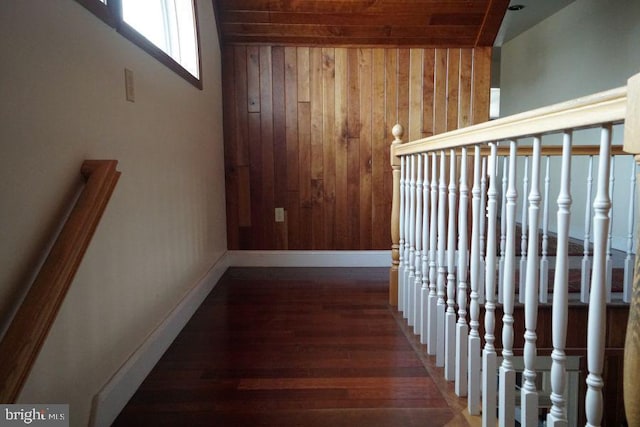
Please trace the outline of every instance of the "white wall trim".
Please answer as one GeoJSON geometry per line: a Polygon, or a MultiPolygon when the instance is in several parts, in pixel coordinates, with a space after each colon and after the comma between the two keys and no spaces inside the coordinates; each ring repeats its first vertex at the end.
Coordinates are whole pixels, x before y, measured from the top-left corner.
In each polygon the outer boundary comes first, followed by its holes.
{"type": "Polygon", "coordinates": [[[120,368],[93,399],[89,427],[106,427],[110,426],[149,373],[201,304],[217,283],[229,266],[229,256],[227,251],[193,287],[167,316],[120,368]]]}
{"type": "Polygon", "coordinates": [[[391,250],[349,251],[316,251],[312,250],[264,251],[233,250],[228,252],[230,260],[229,265],[235,267],[391,267],[391,250]]]}

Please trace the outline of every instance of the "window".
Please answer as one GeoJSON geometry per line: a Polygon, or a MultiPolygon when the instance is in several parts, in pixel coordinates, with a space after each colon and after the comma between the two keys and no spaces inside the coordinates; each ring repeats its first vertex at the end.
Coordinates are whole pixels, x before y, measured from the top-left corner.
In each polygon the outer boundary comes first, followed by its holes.
{"type": "Polygon", "coordinates": [[[201,88],[198,34],[197,21],[197,11],[193,0],[76,0],[109,25],[195,86],[201,88]]]}

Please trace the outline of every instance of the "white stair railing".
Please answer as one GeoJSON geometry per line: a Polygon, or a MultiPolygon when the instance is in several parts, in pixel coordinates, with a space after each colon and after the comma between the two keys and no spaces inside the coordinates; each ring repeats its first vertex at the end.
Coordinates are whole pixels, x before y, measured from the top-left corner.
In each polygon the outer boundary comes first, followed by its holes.
{"type": "Polygon", "coordinates": [[[425,154],[424,161],[424,177],[422,193],[423,205],[422,228],[423,232],[422,237],[422,280],[420,296],[419,336],[421,344],[427,344],[428,297],[429,289],[429,244],[431,233],[429,218],[430,206],[430,176],[429,157],[425,154]]]}
{"type": "MultiPolygon", "coordinates": [[[[405,207],[405,183],[406,169],[405,158],[404,156],[400,158],[400,162],[399,201],[399,245],[398,276],[398,280],[397,284],[398,288],[398,308],[399,312],[404,313],[405,309],[404,274],[405,266],[404,250],[405,236],[405,217],[407,210],[405,207]]],[[[394,143],[398,143],[396,140],[394,143]]]]}
{"type": "Polygon", "coordinates": [[[606,266],[607,234],[610,220],[608,214],[611,205],[607,180],[609,175],[610,165],[611,125],[604,125],[601,130],[601,135],[599,163],[596,194],[593,206],[594,213],[593,224],[594,230],[593,234],[594,250],[587,333],[587,359],[588,375],[586,381],[587,387],[585,406],[587,425],[594,426],[600,425],[603,411],[603,402],[602,389],[604,385],[602,377],[602,373],[604,362],[604,344],[606,320],[605,316],[606,306],[606,266]]]}
{"type": "Polygon", "coordinates": [[[584,242],[583,257],[581,267],[581,290],[580,301],[583,303],[588,303],[589,299],[590,275],[591,268],[590,249],[591,214],[592,202],[591,198],[593,177],[593,156],[589,156],[588,172],[586,194],[584,229],[584,242]]]}
{"type": "Polygon", "coordinates": [[[520,245],[521,249],[520,253],[519,280],[518,300],[521,305],[525,303],[526,270],[527,266],[528,235],[527,231],[528,227],[527,203],[525,202],[528,193],[529,173],[528,175],[529,156],[524,156],[524,171],[522,192],[523,198],[521,220],[521,240],[520,245]]]}
{"type": "Polygon", "coordinates": [[[431,155],[431,189],[430,199],[431,203],[430,216],[430,229],[431,233],[429,237],[429,291],[427,315],[428,320],[427,331],[427,353],[435,356],[437,345],[437,268],[436,255],[438,234],[437,221],[439,208],[438,207],[437,161],[437,156],[434,151],[431,155]]]}
{"type": "Polygon", "coordinates": [[[422,199],[423,193],[423,169],[422,162],[423,154],[418,154],[416,167],[417,171],[416,187],[415,191],[416,195],[415,232],[416,237],[415,248],[415,281],[411,285],[411,290],[413,293],[413,306],[412,310],[413,318],[414,334],[419,334],[421,313],[420,302],[422,283],[422,242],[424,238],[422,227],[423,220],[422,215],[423,203],[422,199]]]}
{"type": "Polygon", "coordinates": [[[490,143],[489,172],[490,180],[489,185],[487,207],[487,223],[488,227],[487,240],[487,248],[485,262],[486,267],[485,272],[485,345],[482,355],[482,417],[483,425],[494,426],[496,422],[497,387],[496,386],[497,356],[494,344],[495,340],[495,311],[497,260],[497,185],[496,166],[498,161],[497,156],[497,143],[490,143]]]}
{"type": "Polygon", "coordinates": [[[456,263],[455,259],[457,238],[456,225],[458,213],[457,210],[457,176],[456,167],[457,159],[455,150],[451,149],[450,154],[448,198],[448,216],[447,239],[447,284],[446,288],[447,304],[445,319],[445,330],[444,334],[445,340],[445,346],[444,375],[445,379],[451,381],[455,379],[455,333],[456,313],[455,309],[456,281],[456,263]]]}
{"type": "MultiPolygon", "coordinates": [[[[486,235],[486,211],[487,189],[487,161],[486,157],[483,157],[481,162],[480,199],[480,216],[479,229],[480,237],[479,235],[480,249],[480,271],[483,272],[486,267],[485,261],[486,235]]],[[[480,274],[478,285],[478,301],[482,306],[485,302],[485,278],[484,274],[480,274]]]]}
{"type": "Polygon", "coordinates": [[[470,331],[468,341],[468,371],[469,375],[468,388],[468,410],[471,415],[479,415],[481,402],[480,399],[480,375],[481,361],[480,357],[481,347],[481,341],[479,331],[479,320],[480,308],[478,300],[478,289],[481,272],[480,267],[480,235],[479,231],[480,215],[480,166],[481,162],[480,147],[476,144],[474,151],[472,198],[472,228],[470,258],[470,282],[471,286],[470,301],[470,331]]]}
{"type": "MultiPolygon", "coordinates": [[[[613,214],[613,205],[611,205],[608,211],[609,222],[608,225],[608,233],[606,251],[605,276],[606,302],[609,303],[612,299],[612,275],[613,269],[612,248],[613,224],[612,220],[613,214]]],[[[614,173],[615,163],[615,157],[610,157],[609,194],[609,198],[613,197],[615,186],[615,177],[614,173]]]]}
{"type": "Polygon", "coordinates": [[[436,322],[436,367],[444,367],[445,349],[445,321],[446,303],[445,299],[446,295],[447,270],[446,261],[446,217],[447,187],[445,179],[446,165],[446,155],[444,150],[440,150],[440,161],[438,215],[438,220],[437,269],[438,273],[437,284],[437,295],[436,322]]]}
{"type": "Polygon", "coordinates": [[[502,283],[504,283],[504,266],[506,246],[506,196],[508,180],[508,157],[504,155],[503,159],[502,178],[501,204],[500,227],[500,253],[498,285],[498,301],[501,305],[503,302],[503,290],[502,283]]]}
{"type": "Polygon", "coordinates": [[[542,233],[541,254],[540,263],[539,286],[539,301],[542,303],[548,303],[548,278],[549,270],[548,247],[549,236],[548,235],[549,204],[550,170],[550,160],[551,156],[546,156],[546,163],[544,185],[544,192],[542,222],[542,233]]]}
{"type": "Polygon", "coordinates": [[[513,347],[514,335],[513,328],[514,320],[513,316],[515,293],[516,255],[516,218],[517,192],[516,188],[517,168],[517,143],[514,139],[510,143],[508,185],[506,199],[506,243],[503,292],[502,345],[502,363],[499,369],[499,398],[498,402],[500,427],[513,426],[515,419],[515,408],[512,396],[515,389],[515,371],[513,365],[513,347]]]}
{"type": "Polygon", "coordinates": [[[570,182],[571,152],[571,135],[566,132],[563,141],[562,164],[562,171],[558,204],[557,218],[558,226],[558,242],[557,246],[553,296],[552,327],[552,341],[553,345],[551,375],[551,397],[552,407],[547,417],[547,427],[563,427],[567,426],[566,390],[567,378],[565,349],[567,333],[568,309],[568,271],[566,267],[569,261],[568,254],[568,235],[571,203],[570,182]]]}
{"type": "Polygon", "coordinates": [[[414,294],[413,290],[415,281],[415,243],[416,239],[415,230],[415,217],[416,195],[415,166],[416,154],[409,157],[409,167],[408,194],[409,198],[408,225],[407,229],[409,246],[407,253],[407,267],[405,273],[405,316],[408,322],[409,326],[413,326],[414,317],[413,313],[414,307],[414,294]]]}
{"type": "Polygon", "coordinates": [[[524,362],[523,383],[521,391],[521,424],[527,426],[538,426],[538,396],[536,382],[535,362],[537,353],[536,346],[537,337],[536,333],[538,309],[539,262],[538,251],[538,235],[539,207],[541,199],[539,184],[541,149],[541,137],[535,136],[533,142],[533,152],[531,164],[531,173],[530,190],[528,198],[528,230],[522,229],[523,234],[528,233],[528,252],[526,272],[525,297],[525,318],[524,349],[523,354],[524,362]]]}
{"type": "Polygon", "coordinates": [[[468,197],[469,191],[467,179],[467,148],[463,147],[461,152],[460,175],[460,195],[458,217],[458,268],[457,272],[458,286],[457,292],[458,314],[458,320],[456,325],[455,358],[455,394],[461,397],[467,396],[468,380],[468,359],[467,355],[468,349],[468,327],[466,318],[467,314],[467,289],[468,267],[468,197]]]}
{"type": "MultiPolygon", "coordinates": [[[[630,303],[632,290],[634,258],[633,254],[634,244],[634,226],[635,204],[632,203],[628,211],[627,234],[627,250],[624,265],[623,299],[624,303],[630,303]]],[[[636,161],[631,161],[631,172],[629,194],[634,196],[636,193],[636,161]]]]}
{"type": "MultiPolygon", "coordinates": [[[[600,425],[604,409],[603,384],[607,298],[611,298],[611,271],[622,264],[613,256],[612,197],[614,186],[612,155],[624,154],[619,147],[612,147],[612,126],[625,120],[626,87],[585,98],[405,144],[394,143],[391,156],[394,167],[394,207],[399,229],[394,243],[398,280],[398,307],[439,367],[444,367],[444,379],[455,382],[454,389],[457,396],[467,396],[469,414],[482,416],[483,425],[537,425],[544,391],[551,401],[546,425],[563,426],[575,418],[566,398],[578,392],[566,388],[576,380],[568,381],[566,348],[569,307],[570,234],[572,163],[581,158],[588,160],[586,188],[582,177],[573,177],[591,205],[594,150],[574,142],[573,129],[600,128],[596,193],[592,206],[585,208],[584,247],[575,263],[588,268],[581,278],[580,300],[588,297],[587,368],[585,406],[587,425],[600,425]],[[552,334],[551,371],[542,375],[543,390],[538,390],[537,369],[542,369],[536,341],[539,333],[552,334]],[[538,322],[538,302],[547,303],[550,273],[553,277],[552,325],[544,332],[538,322]],[[556,252],[550,253],[550,196],[558,185],[556,233],[556,252]],[[551,180],[552,157],[561,155],[560,183],[551,180]],[[522,188],[522,238],[517,241],[518,189],[522,188]],[[516,325],[516,291],[524,306],[524,325],[516,325]],[[548,134],[563,135],[562,147],[544,145],[548,134]],[[515,398],[516,370],[523,375],[519,396],[515,398]],[[518,180],[518,157],[524,157],[524,172],[518,180]],[[481,349],[480,325],[483,320],[485,344],[481,349]],[[496,330],[501,332],[500,348],[496,348],[496,330]],[[516,337],[514,331],[524,326],[524,335],[516,337]],[[495,316],[501,300],[502,318],[495,316]],[[522,348],[523,358],[514,357],[522,348]],[[515,288],[518,273],[520,290],[515,288]]],[[[633,255],[634,203],[616,212],[624,212],[627,220],[624,284],[624,299],[629,299],[633,255]]],[[[631,165],[630,194],[635,193],[635,164],[631,165]]]]}

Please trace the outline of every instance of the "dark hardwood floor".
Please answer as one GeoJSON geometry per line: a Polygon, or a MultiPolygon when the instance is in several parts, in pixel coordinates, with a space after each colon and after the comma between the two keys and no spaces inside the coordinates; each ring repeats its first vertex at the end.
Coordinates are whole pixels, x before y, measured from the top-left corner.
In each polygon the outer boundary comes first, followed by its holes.
{"type": "Polygon", "coordinates": [[[464,400],[457,399],[429,358],[424,357],[424,348],[410,335],[404,322],[388,304],[388,269],[375,269],[233,268],[227,272],[141,386],[117,419],[114,426],[364,426],[468,426],[463,411],[464,400]]]}

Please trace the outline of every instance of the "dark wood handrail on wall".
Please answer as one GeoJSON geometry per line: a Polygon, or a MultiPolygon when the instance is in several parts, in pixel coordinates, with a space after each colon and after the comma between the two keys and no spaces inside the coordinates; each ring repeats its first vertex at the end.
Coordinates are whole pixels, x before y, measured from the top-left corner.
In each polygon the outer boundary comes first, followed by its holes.
{"type": "Polygon", "coordinates": [[[0,344],[0,403],[14,403],[25,382],[56,316],[103,213],[120,175],[116,168],[117,160],[87,160],[82,164],[81,173],[87,183],[38,274],[0,344]]]}

